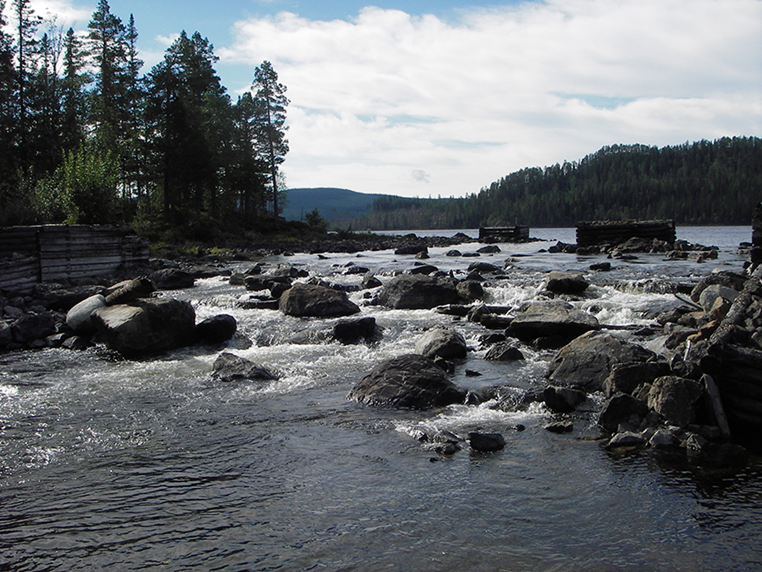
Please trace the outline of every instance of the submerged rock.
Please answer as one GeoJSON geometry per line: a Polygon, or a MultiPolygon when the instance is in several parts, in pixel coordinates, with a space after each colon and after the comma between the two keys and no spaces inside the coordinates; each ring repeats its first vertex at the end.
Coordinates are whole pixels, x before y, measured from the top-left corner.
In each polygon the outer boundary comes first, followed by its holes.
{"type": "Polygon", "coordinates": [[[383,361],[356,384],[349,393],[347,398],[367,405],[398,408],[425,409],[463,402],[467,393],[453,384],[443,370],[438,367],[430,358],[414,353],[383,361]]]}

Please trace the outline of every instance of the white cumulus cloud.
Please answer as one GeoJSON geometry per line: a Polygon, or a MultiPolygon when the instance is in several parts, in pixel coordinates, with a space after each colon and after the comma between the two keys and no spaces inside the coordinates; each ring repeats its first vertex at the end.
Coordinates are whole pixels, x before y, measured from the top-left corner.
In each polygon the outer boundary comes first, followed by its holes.
{"type": "Polygon", "coordinates": [[[291,152],[284,166],[292,186],[340,186],[360,191],[417,195],[422,180],[429,181],[426,191],[457,196],[472,192],[518,168],[578,159],[608,143],[640,143],[659,146],[727,135],[761,135],[762,118],[762,2],[755,0],[548,0],[542,3],[527,2],[509,7],[461,11],[461,20],[446,22],[434,16],[415,17],[401,11],[366,7],[354,20],[312,21],[285,12],[269,18],[255,18],[235,23],[235,44],[217,51],[223,62],[254,65],[270,60],[288,89],[291,152]]]}

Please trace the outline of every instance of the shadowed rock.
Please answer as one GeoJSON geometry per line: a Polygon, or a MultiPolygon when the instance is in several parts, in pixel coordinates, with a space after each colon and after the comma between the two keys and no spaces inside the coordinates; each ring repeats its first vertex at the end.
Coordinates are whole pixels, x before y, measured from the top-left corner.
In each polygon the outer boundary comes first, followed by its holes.
{"type": "Polygon", "coordinates": [[[443,371],[429,358],[415,354],[409,354],[382,362],[356,384],[347,397],[352,400],[368,405],[398,408],[425,409],[463,402],[467,393],[454,385],[443,371]]]}

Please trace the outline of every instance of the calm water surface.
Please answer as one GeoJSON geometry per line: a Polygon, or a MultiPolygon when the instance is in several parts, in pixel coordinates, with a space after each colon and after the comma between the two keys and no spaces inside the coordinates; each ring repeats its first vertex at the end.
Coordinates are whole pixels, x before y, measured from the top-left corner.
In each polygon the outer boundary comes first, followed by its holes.
{"type": "MultiPolygon", "coordinates": [[[[174,295],[192,301],[199,320],[221,312],[233,314],[252,347],[233,342],[228,350],[277,370],[281,378],[268,384],[221,383],[211,379],[212,364],[220,349],[189,349],[146,361],[124,361],[97,347],[82,353],[54,350],[0,355],[0,570],[477,570],[556,571],[659,570],[757,570],[762,568],[762,465],[756,460],[663,459],[644,453],[612,457],[594,439],[593,416],[579,415],[572,435],[554,435],[541,428],[553,417],[539,406],[525,411],[498,408],[494,401],[478,406],[455,406],[432,412],[399,412],[365,408],[344,399],[351,386],[382,359],[410,352],[418,336],[430,326],[445,324],[462,331],[474,350],[453,376],[456,383],[473,388],[499,384],[509,392],[538,386],[553,354],[522,348],[528,359],[520,364],[487,364],[479,347],[480,327],[429,311],[393,311],[363,305],[363,315],[374,316],[385,332],[378,346],[341,346],[335,343],[293,343],[297,331],[330,329],[334,320],[303,320],[264,310],[242,310],[237,304],[249,294],[215,277],[174,295]],[[447,430],[462,435],[473,429],[503,432],[508,446],[497,454],[472,454],[466,449],[446,458],[412,437],[417,430],[447,430]],[[465,377],[465,367],[482,372],[482,378],[465,377]]],[[[721,248],[718,262],[664,262],[659,256],[643,256],[630,263],[615,263],[611,273],[587,275],[594,286],[579,305],[607,324],[649,324],[647,312],[679,304],[666,285],[676,281],[692,283],[715,268],[741,270],[737,244],[750,238],[749,227],[678,229],[678,237],[721,248]]],[[[522,245],[500,245],[503,253],[479,259],[501,264],[511,257],[508,279],[488,283],[488,302],[513,305],[534,297],[546,272],[555,268],[585,269],[600,258],[541,253],[551,242],[522,245]]],[[[270,259],[272,263],[287,261],[346,285],[359,282],[360,277],[340,274],[349,261],[374,269],[384,282],[394,271],[412,267],[413,260],[387,251],[318,258],[312,254],[270,259]]],[[[431,263],[462,275],[472,259],[445,257],[446,249],[431,249],[431,263]]],[[[544,229],[532,235],[574,243],[573,229],[544,229]]],[[[457,247],[465,252],[480,247],[475,243],[457,247]]],[[[362,292],[351,297],[362,304],[362,292]]]]}

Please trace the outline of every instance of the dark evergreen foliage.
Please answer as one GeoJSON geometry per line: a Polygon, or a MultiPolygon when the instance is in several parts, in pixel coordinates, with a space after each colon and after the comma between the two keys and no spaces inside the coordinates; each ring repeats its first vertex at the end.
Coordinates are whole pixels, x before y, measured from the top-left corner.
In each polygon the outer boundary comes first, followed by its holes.
{"type": "Polygon", "coordinates": [[[212,44],[198,33],[183,34],[167,49],[164,59],[143,77],[137,50],[138,31],[132,15],[126,24],[111,11],[108,0],[99,0],[84,36],[54,28],[39,30],[43,21],[36,16],[29,0],[12,0],[9,12],[4,12],[7,0],[0,0],[0,225],[72,222],[132,224],[141,229],[174,229],[175,238],[203,234],[214,228],[255,228],[267,215],[267,201],[285,200],[279,169],[288,150],[285,134],[285,89],[269,61],[255,69],[254,95],[247,93],[233,105],[214,68],[217,61],[212,44]]]}
{"type": "Polygon", "coordinates": [[[543,168],[528,168],[512,173],[469,197],[454,199],[412,199],[392,196],[376,199],[370,214],[354,221],[355,228],[390,229],[462,228],[522,224],[538,227],[570,227],[583,220],[671,219],[682,225],[748,225],[754,206],[762,200],[762,139],[755,137],[734,137],[661,148],[638,145],[609,145],[577,162],[558,164],[543,168]]]}

